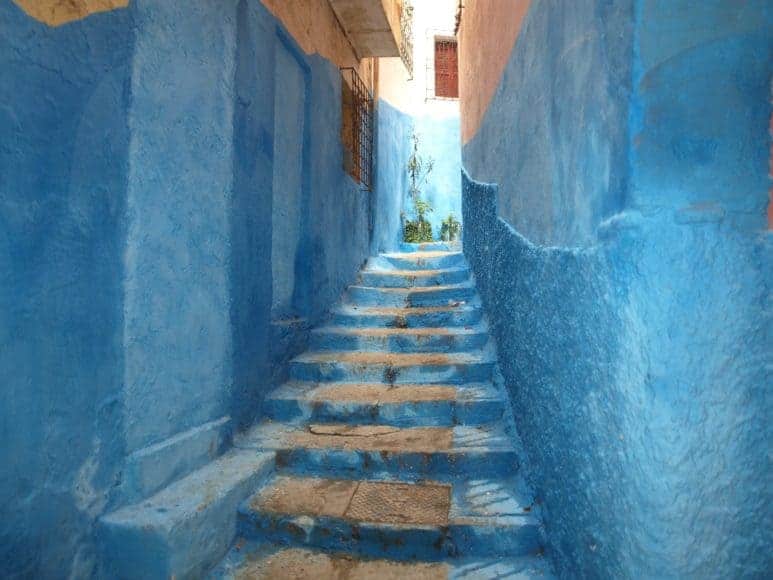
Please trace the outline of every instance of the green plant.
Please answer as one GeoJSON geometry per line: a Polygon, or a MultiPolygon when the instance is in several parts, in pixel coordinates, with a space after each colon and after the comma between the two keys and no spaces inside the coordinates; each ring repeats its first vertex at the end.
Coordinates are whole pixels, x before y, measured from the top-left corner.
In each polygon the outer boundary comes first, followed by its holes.
{"type": "Polygon", "coordinates": [[[450,213],[446,219],[441,222],[441,228],[440,237],[442,241],[454,241],[458,239],[461,228],[461,224],[455,217],[453,213],[450,213]]]}
{"type": "Polygon", "coordinates": [[[414,132],[412,136],[413,150],[408,160],[407,167],[409,179],[409,193],[413,203],[416,220],[407,220],[403,214],[403,238],[405,242],[416,243],[431,242],[433,237],[431,224],[427,221],[426,216],[433,211],[432,205],[420,198],[422,186],[426,183],[434,165],[433,158],[424,158],[419,153],[420,138],[414,132]]]}
{"type": "Polygon", "coordinates": [[[418,135],[414,133],[412,136],[413,148],[412,152],[408,160],[407,167],[410,181],[409,192],[411,198],[415,201],[420,198],[421,188],[427,181],[434,167],[434,160],[430,157],[422,157],[419,153],[419,146],[420,140],[418,135]]]}

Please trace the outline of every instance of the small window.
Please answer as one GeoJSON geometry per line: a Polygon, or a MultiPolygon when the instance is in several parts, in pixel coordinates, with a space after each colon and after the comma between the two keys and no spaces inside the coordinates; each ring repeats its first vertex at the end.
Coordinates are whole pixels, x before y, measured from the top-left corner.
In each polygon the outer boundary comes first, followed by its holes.
{"type": "Polygon", "coordinates": [[[340,70],[342,75],[342,114],[341,137],[344,148],[344,169],[366,190],[370,191],[372,187],[372,167],[374,124],[374,112],[373,97],[370,91],[353,68],[345,68],[340,70]]]}
{"type": "Polygon", "coordinates": [[[459,98],[458,73],[458,62],[457,43],[456,39],[437,37],[435,39],[434,63],[435,83],[435,96],[443,98],[459,98]]]}

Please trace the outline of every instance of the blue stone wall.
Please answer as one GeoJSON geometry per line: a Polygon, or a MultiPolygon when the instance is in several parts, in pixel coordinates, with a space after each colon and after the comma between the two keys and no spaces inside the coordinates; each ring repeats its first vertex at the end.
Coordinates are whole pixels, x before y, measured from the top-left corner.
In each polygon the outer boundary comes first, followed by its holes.
{"type": "Polygon", "coordinates": [[[499,205],[500,215],[531,240],[546,245],[582,245],[595,237],[595,230],[603,219],[623,206],[627,190],[628,168],[627,154],[628,124],[627,120],[632,68],[633,0],[581,0],[570,2],[559,0],[534,0],[524,20],[516,45],[482,123],[463,155],[463,162],[470,172],[518,191],[518,195],[505,195],[499,205]],[[467,150],[488,150],[489,155],[469,155],[467,150]]]}
{"type": "Polygon", "coordinates": [[[0,0],[0,225],[0,442],[3,469],[0,475],[0,574],[4,577],[88,577],[97,569],[94,523],[101,514],[148,495],[210,460],[228,446],[231,432],[259,419],[261,398],[284,373],[284,362],[305,344],[307,331],[353,280],[369,249],[369,199],[342,170],[340,79],[337,67],[319,57],[305,55],[262,5],[247,0],[133,1],[127,9],[103,13],[54,29],[30,19],[9,0],[0,0]],[[299,228],[279,230],[295,240],[293,306],[290,318],[272,319],[272,208],[276,167],[275,118],[287,118],[279,108],[290,99],[274,94],[284,71],[275,67],[277,46],[294,54],[307,79],[299,228]]]}
{"type": "Polygon", "coordinates": [[[441,224],[451,213],[461,222],[461,191],[459,179],[461,164],[461,150],[460,121],[458,116],[448,117],[433,117],[425,115],[415,118],[415,129],[420,138],[420,154],[433,158],[433,168],[428,181],[422,192],[422,197],[432,205],[434,211],[428,216],[432,226],[434,236],[439,239],[441,224]]]}
{"type": "MultiPolygon", "coordinates": [[[[594,19],[581,29],[553,25],[549,43],[533,32],[540,22],[556,18],[557,3],[535,0],[479,133],[464,147],[463,160],[475,181],[463,177],[464,245],[491,321],[519,429],[528,456],[530,477],[544,508],[549,550],[561,574],[570,577],[660,578],[763,577],[773,568],[770,550],[771,495],[767,454],[772,406],[768,390],[773,352],[770,347],[771,236],[765,225],[770,143],[771,9],[768,3],[636,1],[623,16],[608,2],[580,2],[594,19]],[[570,163],[587,185],[594,170],[607,165],[623,189],[589,188],[563,212],[546,211],[534,197],[534,180],[555,179],[554,163],[570,163]],[[560,74],[553,64],[573,57],[562,48],[600,42],[598,30],[605,30],[606,60],[596,77],[592,57],[560,74]],[[632,72],[618,105],[610,106],[608,92],[597,93],[617,62],[632,72]],[[554,132],[535,139],[534,126],[558,120],[578,130],[554,132]],[[540,113],[539,95],[551,95],[549,109],[540,113]],[[578,93],[587,99],[585,107],[576,107],[578,93]],[[531,62],[528,79],[521,63],[531,62]]],[[[578,191],[565,184],[549,198],[574,199],[578,191]]]]}
{"type": "Polygon", "coordinates": [[[376,183],[373,194],[373,202],[374,210],[372,214],[374,220],[373,253],[396,250],[402,240],[402,228],[401,213],[410,206],[407,202],[409,185],[406,167],[409,157],[414,124],[413,118],[380,98],[376,104],[377,130],[375,143],[376,158],[375,169],[376,183]]]}
{"type": "Polygon", "coordinates": [[[0,246],[0,522],[0,577],[84,577],[90,574],[96,557],[91,538],[93,519],[104,509],[120,476],[124,442],[121,398],[123,370],[123,265],[129,138],[128,119],[133,31],[131,15],[126,11],[108,12],[61,28],[50,28],[29,18],[9,0],[0,1],[0,246]]]}

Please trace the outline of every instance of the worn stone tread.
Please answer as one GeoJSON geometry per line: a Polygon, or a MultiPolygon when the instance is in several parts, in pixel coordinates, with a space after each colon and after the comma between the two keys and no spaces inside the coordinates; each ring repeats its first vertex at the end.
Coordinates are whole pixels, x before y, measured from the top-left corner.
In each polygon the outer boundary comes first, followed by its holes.
{"type": "Polygon", "coordinates": [[[257,426],[236,438],[236,444],[240,447],[250,447],[266,449],[285,449],[297,447],[317,449],[326,448],[387,452],[448,453],[462,453],[467,451],[494,450],[513,450],[511,438],[501,424],[478,426],[434,427],[412,427],[408,428],[380,425],[319,424],[295,425],[268,422],[257,426]]]}
{"type": "Polygon", "coordinates": [[[280,578],[288,580],[492,580],[529,580],[536,579],[549,580],[553,578],[548,562],[541,555],[516,558],[459,559],[442,562],[427,562],[419,561],[407,562],[354,556],[344,553],[331,553],[305,548],[290,548],[252,545],[241,539],[241,550],[233,552],[228,560],[212,575],[211,580],[274,580],[280,578]]]}
{"type": "Polygon", "coordinates": [[[366,286],[357,284],[349,287],[356,289],[365,289],[370,291],[374,291],[387,294],[401,295],[399,294],[414,295],[440,293],[445,291],[460,290],[472,290],[476,287],[468,280],[457,284],[452,284],[428,286],[400,287],[366,286]]]}
{"type": "Polygon", "coordinates": [[[333,311],[339,313],[352,315],[357,314],[380,315],[394,316],[411,314],[412,315],[461,312],[462,311],[480,309],[480,305],[471,302],[467,302],[463,304],[449,305],[421,306],[374,306],[343,303],[334,308],[333,311]]]}
{"type": "Polygon", "coordinates": [[[386,337],[393,336],[458,336],[482,334],[487,333],[487,329],[481,325],[474,326],[446,327],[409,327],[405,328],[395,327],[355,327],[333,326],[325,326],[314,329],[312,332],[316,334],[335,334],[361,336],[386,337]]]}
{"type": "Polygon", "coordinates": [[[463,256],[462,252],[456,251],[434,250],[423,250],[425,251],[405,252],[389,252],[381,254],[383,256],[387,258],[405,259],[419,261],[429,259],[456,256],[463,256]]]}
{"type": "Polygon", "coordinates": [[[399,268],[389,269],[374,267],[363,270],[363,273],[395,277],[425,278],[447,274],[469,272],[469,269],[466,267],[415,269],[401,269],[399,268]]]}
{"type": "Polygon", "coordinates": [[[250,500],[250,509],[295,516],[334,517],[359,522],[382,524],[434,525],[441,526],[448,524],[451,499],[451,485],[441,483],[413,484],[397,482],[344,480],[286,477],[279,476],[250,500]]]}
{"type": "Polygon", "coordinates": [[[325,351],[321,352],[308,352],[298,356],[292,361],[306,363],[335,363],[388,365],[394,367],[425,365],[457,365],[493,362],[490,356],[483,352],[439,353],[401,353],[379,352],[325,351]]]}
{"type": "Polygon", "coordinates": [[[249,558],[233,574],[233,580],[275,580],[281,578],[287,580],[399,580],[405,579],[420,580],[446,580],[449,576],[449,566],[443,563],[401,562],[379,559],[364,559],[345,554],[331,554],[296,548],[284,550],[264,556],[249,558]]]}
{"type": "Polygon", "coordinates": [[[473,401],[500,400],[501,396],[491,383],[455,385],[431,384],[399,384],[393,385],[381,383],[328,383],[306,382],[290,382],[271,393],[268,398],[277,399],[301,399],[309,401],[331,401],[376,404],[387,404],[409,402],[442,401],[473,401]]]}

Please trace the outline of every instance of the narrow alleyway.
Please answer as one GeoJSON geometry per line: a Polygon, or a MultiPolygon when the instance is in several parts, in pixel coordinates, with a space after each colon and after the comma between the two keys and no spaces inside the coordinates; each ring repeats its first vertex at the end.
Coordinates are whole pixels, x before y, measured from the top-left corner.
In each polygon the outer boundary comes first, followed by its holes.
{"type": "Polygon", "coordinates": [[[394,580],[577,578],[648,579],[773,578],[772,503],[770,480],[773,250],[773,1],[761,0],[0,0],[0,579],[169,580],[394,580]]]}
{"type": "MultiPolygon", "coordinates": [[[[463,255],[443,244],[426,244],[420,249],[406,244],[410,252],[385,254],[372,258],[326,323],[312,332],[310,350],[291,361],[289,381],[267,396],[267,419],[235,441],[235,448],[257,455],[274,451],[266,477],[238,507],[237,541],[222,564],[211,574],[215,578],[416,578],[545,577],[550,566],[540,555],[543,543],[538,507],[519,469],[512,419],[485,316],[463,255]]],[[[164,499],[123,509],[109,518],[110,531],[133,529],[137,537],[163,512],[174,523],[185,519],[173,490],[164,499]]],[[[125,562],[134,571],[145,562],[151,575],[153,562],[142,558],[125,562]]],[[[203,485],[195,476],[176,485],[181,488],[203,485]]]]}

